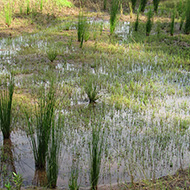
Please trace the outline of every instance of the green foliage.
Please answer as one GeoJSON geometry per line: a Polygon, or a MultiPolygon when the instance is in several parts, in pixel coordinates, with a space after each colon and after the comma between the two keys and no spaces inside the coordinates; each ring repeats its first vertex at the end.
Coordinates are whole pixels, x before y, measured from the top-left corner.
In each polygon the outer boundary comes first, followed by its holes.
{"type": "Polygon", "coordinates": [[[45,170],[46,162],[46,157],[48,150],[48,145],[50,137],[52,124],[54,121],[55,101],[56,100],[55,95],[54,83],[53,78],[50,84],[49,90],[46,95],[46,91],[43,87],[40,92],[40,96],[38,102],[38,106],[35,107],[35,111],[34,118],[30,118],[28,113],[26,112],[25,111],[28,127],[28,134],[31,141],[34,156],[36,169],[40,169],[45,170]],[[35,139],[35,134],[33,133],[36,133],[36,137],[35,139]]]}
{"type": "Polygon", "coordinates": [[[107,6],[107,0],[103,0],[103,9],[106,10],[107,6]]]}
{"type": "Polygon", "coordinates": [[[58,174],[59,168],[59,164],[58,164],[60,152],[60,145],[61,141],[62,127],[64,121],[64,117],[63,119],[59,113],[59,116],[57,122],[55,122],[55,116],[54,116],[51,129],[51,133],[50,136],[51,136],[49,144],[49,149],[47,159],[47,172],[48,186],[51,188],[55,188],[57,183],[58,174]]]}
{"type": "Polygon", "coordinates": [[[11,8],[9,2],[8,2],[4,9],[5,13],[5,22],[8,27],[11,25],[12,19],[12,13],[11,8]]]}
{"type": "Polygon", "coordinates": [[[52,62],[55,60],[58,54],[56,49],[54,48],[49,48],[46,53],[49,60],[52,62]]]}
{"type": "Polygon", "coordinates": [[[154,9],[154,13],[155,11],[157,14],[158,7],[160,0],[153,0],[154,9]]]}
{"type": "Polygon", "coordinates": [[[42,12],[43,8],[43,0],[40,0],[40,9],[42,12]]]}
{"type": "Polygon", "coordinates": [[[133,10],[131,2],[129,2],[130,15],[130,18],[134,17],[133,16],[133,10]]]}
{"type": "Polygon", "coordinates": [[[150,33],[152,28],[153,22],[151,19],[152,19],[153,15],[153,13],[151,9],[148,11],[147,17],[148,16],[146,24],[146,34],[148,37],[150,33]]]}
{"type": "Polygon", "coordinates": [[[88,97],[90,103],[95,103],[95,101],[99,98],[98,95],[97,85],[94,78],[93,77],[89,77],[91,78],[87,81],[85,88],[85,91],[88,97]]]}
{"type": "Polygon", "coordinates": [[[111,0],[111,4],[110,17],[110,34],[112,35],[114,32],[116,27],[117,21],[117,15],[119,7],[119,0],[111,0]]]}
{"type": "Polygon", "coordinates": [[[15,186],[16,190],[21,190],[22,182],[23,184],[23,179],[22,175],[18,174],[20,173],[16,174],[14,171],[13,174],[13,181],[16,187],[15,186]]]}
{"type": "Polygon", "coordinates": [[[26,13],[28,16],[30,12],[30,0],[27,0],[27,4],[26,13]]]}
{"type": "Polygon", "coordinates": [[[9,181],[6,185],[5,183],[5,186],[6,190],[12,190],[12,187],[9,181]]]}
{"type": "Polygon", "coordinates": [[[70,1],[66,0],[55,0],[57,5],[63,7],[68,7],[69,8],[73,7],[73,5],[70,1]]]}
{"type": "Polygon", "coordinates": [[[135,11],[136,4],[137,0],[131,0],[132,6],[133,11],[135,11]]]}
{"type": "Polygon", "coordinates": [[[185,29],[184,30],[186,34],[190,34],[190,0],[187,0],[187,5],[186,12],[186,16],[185,29]]]}
{"type": "Polygon", "coordinates": [[[80,43],[80,48],[82,48],[84,40],[87,41],[89,38],[89,29],[88,31],[89,27],[87,22],[87,18],[83,16],[83,12],[80,11],[79,13],[78,20],[77,35],[78,33],[78,41],[82,43],[80,43]]]}
{"type": "Polygon", "coordinates": [[[138,9],[137,12],[137,16],[135,24],[135,31],[138,31],[139,21],[139,14],[140,10],[139,12],[140,9],[138,9]]]}
{"type": "Polygon", "coordinates": [[[79,160],[75,161],[73,159],[72,164],[71,171],[71,175],[69,179],[69,189],[72,190],[79,190],[78,179],[79,174],[79,170],[78,166],[79,164],[79,160]]]}
{"type": "Polygon", "coordinates": [[[145,10],[146,5],[148,0],[141,0],[140,4],[141,10],[140,8],[141,12],[142,12],[146,11],[145,10]]]}
{"type": "Polygon", "coordinates": [[[180,21],[180,25],[179,30],[183,30],[182,29],[186,15],[185,12],[184,12],[181,17],[180,21]]]}
{"type": "Polygon", "coordinates": [[[2,85],[4,84],[0,84],[2,87],[0,91],[0,127],[3,134],[3,138],[5,139],[9,139],[10,137],[11,129],[12,111],[12,102],[14,90],[14,78],[11,76],[10,76],[8,84],[2,85]]]}
{"type": "Polygon", "coordinates": [[[175,15],[176,15],[175,9],[174,8],[173,13],[171,19],[170,31],[170,35],[173,36],[174,32],[175,19],[175,15]]]}
{"type": "Polygon", "coordinates": [[[99,178],[101,163],[102,155],[103,151],[104,137],[104,132],[100,129],[102,128],[101,123],[99,120],[98,124],[93,124],[92,122],[92,135],[91,140],[89,143],[90,161],[90,176],[91,188],[92,190],[96,190],[97,188],[99,178]]]}

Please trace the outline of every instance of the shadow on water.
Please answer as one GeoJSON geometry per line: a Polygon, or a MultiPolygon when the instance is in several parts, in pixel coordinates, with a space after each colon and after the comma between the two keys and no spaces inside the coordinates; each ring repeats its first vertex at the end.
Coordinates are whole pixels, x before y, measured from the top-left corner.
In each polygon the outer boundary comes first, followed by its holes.
{"type": "Polygon", "coordinates": [[[16,172],[16,168],[15,168],[13,152],[14,152],[14,148],[10,139],[6,139],[4,140],[3,141],[3,145],[1,149],[0,166],[0,185],[1,187],[5,185],[8,181],[11,181],[13,171],[15,174],[16,172]]]}

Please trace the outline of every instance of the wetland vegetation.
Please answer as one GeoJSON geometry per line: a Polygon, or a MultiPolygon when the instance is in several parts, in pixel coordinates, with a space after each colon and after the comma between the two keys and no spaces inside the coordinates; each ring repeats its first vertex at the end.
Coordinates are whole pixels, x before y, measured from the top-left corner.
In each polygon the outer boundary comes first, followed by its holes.
{"type": "Polygon", "coordinates": [[[190,157],[190,24],[190,0],[71,0],[0,0],[0,146],[0,189],[47,188],[69,189],[73,190],[84,189],[186,189],[190,187],[189,171],[190,157]]]}

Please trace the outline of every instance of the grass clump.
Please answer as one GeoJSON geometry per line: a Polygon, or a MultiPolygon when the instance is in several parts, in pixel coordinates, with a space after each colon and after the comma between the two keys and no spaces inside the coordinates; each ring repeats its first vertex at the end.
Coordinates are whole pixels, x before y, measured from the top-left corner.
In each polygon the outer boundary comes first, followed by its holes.
{"type": "Polygon", "coordinates": [[[137,11],[137,17],[135,23],[135,31],[138,31],[139,21],[139,17],[140,7],[137,11]]]}
{"type": "Polygon", "coordinates": [[[131,0],[132,6],[133,11],[135,11],[135,7],[136,7],[137,0],[131,0]]]}
{"type": "Polygon", "coordinates": [[[43,87],[40,92],[40,97],[38,101],[38,106],[37,104],[35,108],[34,119],[29,117],[28,113],[26,111],[26,117],[29,131],[28,132],[29,137],[31,141],[34,157],[35,162],[35,166],[37,170],[45,170],[46,166],[46,158],[48,150],[48,144],[50,139],[51,129],[52,125],[54,121],[55,101],[55,91],[53,81],[52,79],[49,89],[47,93],[46,92],[46,91],[43,87]],[[36,139],[35,137],[36,134],[36,139]]]}
{"type": "Polygon", "coordinates": [[[175,10],[176,9],[174,9],[171,19],[170,31],[170,35],[173,36],[174,32],[175,18],[175,13],[176,15],[175,10]]]}
{"type": "Polygon", "coordinates": [[[159,2],[160,4],[160,0],[153,0],[154,10],[155,13],[157,13],[159,2]]]}
{"type": "Polygon", "coordinates": [[[140,4],[141,10],[140,8],[141,12],[142,12],[146,11],[145,10],[146,5],[148,0],[141,0],[140,4]]]}
{"type": "Polygon", "coordinates": [[[49,60],[52,62],[55,60],[58,54],[57,50],[52,48],[51,48],[49,49],[48,49],[46,53],[49,60]]]}
{"type": "Polygon", "coordinates": [[[58,173],[59,169],[59,165],[58,161],[59,161],[60,150],[61,136],[61,132],[63,121],[60,114],[59,115],[57,123],[55,121],[55,115],[52,117],[54,117],[53,119],[50,137],[49,148],[47,159],[47,172],[48,186],[51,188],[55,188],[57,183],[58,173]]]}
{"type": "Polygon", "coordinates": [[[9,27],[11,25],[12,19],[12,13],[10,5],[10,3],[8,2],[4,9],[5,11],[5,24],[9,27]]]}
{"type": "Polygon", "coordinates": [[[186,12],[186,16],[185,29],[184,30],[186,34],[190,34],[190,0],[187,0],[187,5],[186,12]]]}
{"type": "Polygon", "coordinates": [[[153,16],[153,12],[150,10],[152,9],[150,9],[147,16],[148,16],[146,24],[146,35],[149,36],[152,28],[153,22],[152,20],[151,20],[153,16]]]}
{"type": "MultiPolygon", "coordinates": [[[[0,127],[3,134],[3,138],[5,139],[9,139],[10,137],[11,129],[12,111],[12,104],[14,89],[14,78],[11,76],[10,76],[8,84],[5,84],[5,87],[0,90],[0,127]]],[[[0,85],[3,86],[3,84],[0,85]]]]}
{"type": "Polygon", "coordinates": [[[89,103],[95,103],[98,98],[99,98],[98,95],[97,85],[94,78],[90,78],[86,84],[85,89],[85,91],[88,97],[89,101],[89,103]]]}
{"type": "Polygon", "coordinates": [[[92,133],[91,142],[89,143],[90,161],[90,174],[91,190],[97,190],[97,187],[99,178],[101,163],[102,155],[103,151],[104,137],[104,132],[102,132],[101,128],[102,128],[100,123],[96,124],[93,124],[92,129],[92,133]]]}
{"type": "Polygon", "coordinates": [[[61,7],[68,7],[69,8],[73,7],[73,5],[70,1],[66,0],[56,0],[56,4],[61,7]]]}
{"type": "Polygon", "coordinates": [[[117,15],[119,7],[119,0],[111,0],[111,4],[110,17],[110,34],[112,35],[114,32],[116,27],[117,21],[117,15]]]}

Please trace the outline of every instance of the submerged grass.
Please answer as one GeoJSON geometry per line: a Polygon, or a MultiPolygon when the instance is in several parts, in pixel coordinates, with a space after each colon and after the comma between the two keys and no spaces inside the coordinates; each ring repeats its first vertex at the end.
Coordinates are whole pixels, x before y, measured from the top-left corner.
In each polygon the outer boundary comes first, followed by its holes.
{"type": "Polygon", "coordinates": [[[8,83],[2,84],[0,82],[0,85],[2,89],[0,91],[0,127],[3,134],[3,138],[5,139],[9,139],[10,138],[11,130],[12,112],[12,104],[14,89],[14,80],[13,76],[10,76],[8,83]]]}

